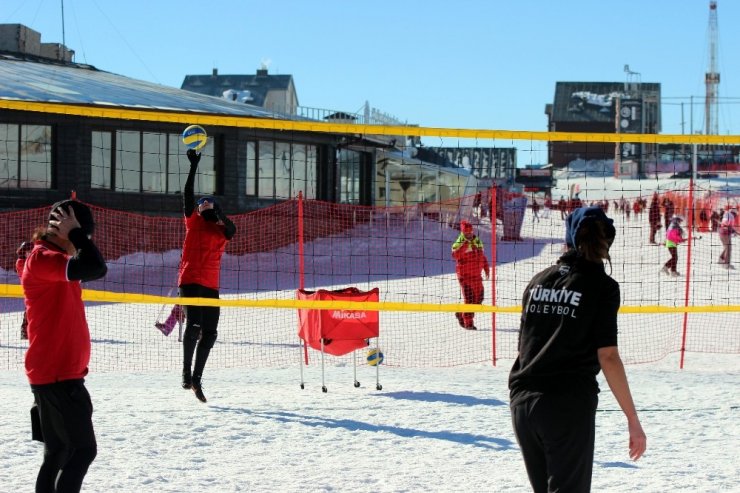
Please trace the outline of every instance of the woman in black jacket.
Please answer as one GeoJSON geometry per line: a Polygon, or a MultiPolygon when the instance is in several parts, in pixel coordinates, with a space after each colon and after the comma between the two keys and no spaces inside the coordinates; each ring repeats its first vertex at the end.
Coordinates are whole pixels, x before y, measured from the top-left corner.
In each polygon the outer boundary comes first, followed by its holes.
{"type": "Polygon", "coordinates": [[[635,461],[645,452],[646,438],[638,418],[617,346],[617,314],[620,302],[619,284],[605,273],[604,260],[610,261],[609,250],[616,234],[612,222],[599,207],[578,208],[566,218],[566,242],[569,249],[557,263],[534,276],[524,292],[519,341],[519,354],[511,370],[509,380],[511,413],[515,433],[523,455],[530,482],[535,492],[567,491],[572,492],[585,492],[590,490],[594,450],[595,420],[599,389],[595,375],[602,371],[617,401],[627,418],[630,456],[635,461]]]}

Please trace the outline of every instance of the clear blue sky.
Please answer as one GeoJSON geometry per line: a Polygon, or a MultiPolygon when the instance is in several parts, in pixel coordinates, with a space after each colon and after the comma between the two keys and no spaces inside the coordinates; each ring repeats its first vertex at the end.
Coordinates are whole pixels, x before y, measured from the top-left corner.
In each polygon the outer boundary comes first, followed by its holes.
{"type": "MultiPolygon", "coordinates": [[[[545,104],[552,102],[556,81],[625,81],[624,64],[640,74],[642,82],[661,82],[663,99],[663,133],[690,133],[690,96],[694,96],[694,130],[703,129],[704,76],[709,64],[709,0],[370,0],[263,0],[197,1],[150,0],[144,1],[64,0],[66,45],[76,51],[76,61],[134,78],[179,87],[186,74],[208,74],[215,66],[221,74],[249,74],[268,59],[270,73],[293,74],[300,105],[357,112],[367,99],[371,105],[411,123],[428,126],[545,131],[545,104]],[[684,127],[681,123],[681,101],[684,105],[684,127]]],[[[718,0],[720,96],[720,134],[740,134],[740,69],[734,52],[740,45],[740,0],[718,0]]],[[[62,42],[61,0],[3,0],[0,22],[24,24],[42,33],[42,42],[62,42]]]]}

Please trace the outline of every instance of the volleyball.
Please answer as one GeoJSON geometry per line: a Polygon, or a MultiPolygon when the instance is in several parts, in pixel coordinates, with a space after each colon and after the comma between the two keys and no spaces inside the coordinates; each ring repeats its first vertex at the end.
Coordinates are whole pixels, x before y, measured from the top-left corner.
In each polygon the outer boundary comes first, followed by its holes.
{"type": "Polygon", "coordinates": [[[367,361],[368,365],[372,366],[376,366],[382,364],[384,360],[384,356],[382,352],[377,348],[373,348],[368,351],[367,357],[367,361]]]}
{"type": "Polygon", "coordinates": [[[198,125],[190,125],[182,132],[182,141],[189,149],[198,150],[205,146],[207,142],[207,134],[204,128],[198,125]]]}

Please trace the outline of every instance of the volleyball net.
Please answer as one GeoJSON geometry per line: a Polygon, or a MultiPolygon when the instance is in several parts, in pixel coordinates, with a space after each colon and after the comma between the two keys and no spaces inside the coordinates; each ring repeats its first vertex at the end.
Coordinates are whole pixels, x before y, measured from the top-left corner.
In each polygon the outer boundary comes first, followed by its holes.
{"type": "MultiPolygon", "coordinates": [[[[563,252],[564,218],[577,205],[600,205],[615,222],[617,234],[607,271],[621,284],[622,306],[619,316],[619,349],[626,363],[651,362],[676,352],[740,353],[740,270],[733,269],[740,257],[730,259],[729,266],[717,264],[724,245],[719,235],[717,214],[736,205],[735,190],[706,181],[685,179],[683,164],[642,169],[639,177],[615,177],[615,162],[575,161],[553,172],[556,181],[551,195],[538,194],[526,189],[516,192],[494,186],[492,176],[482,176],[477,187],[461,186],[444,200],[410,201],[399,206],[358,206],[292,197],[268,208],[231,216],[238,234],[228,244],[221,265],[220,300],[189,299],[188,304],[214,304],[221,307],[218,340],[209,360],[209,367],[297,366],[305,359],[298,333],[298,309],[334,310],[349,313],[380,311],[380,343],[387,365],[401,367],[488,364],[516,357],[522,294],[532,275],[553,264],[563,252]],[[482,305],[465,305],[450,252],[462,219],[472,222],[492,268],[482,305]],[[340,290],[349,286],[364,291],[379,288],[379,303],[298,300],[297,290],[340,290]],[[679,246],[676,277],[661,271],[670,254],[664,245],[667,215],[682,215],[686,243],[679,246]],[[462,330],[454,313],[474,312],[477,331],[462,330]],[[651,239],[651,203],[656,197],[661,226],[651,239]]],[[[167,337],[154,326],[177,314],[177,274],[185,231],[182,216],[132,214],[78,198],[92,208],[97,223],[95,240],[108,264],[108,275],[83,287],[93,346],[91,366],[96,370],[129,371],[180,368],[182,355],[176,329],[167,337]]],[[[18,337],[23,313],[22,291],[14,267],[16,247],[47,221],[49,207],[0,213],[0,243],[3,254],[0,275],[0,369],[21,369],[27,342],[18,337]]],[[[516,147],[520,165],[552,136],[529,134],[528,141],[518,133],[492,131],[484,136],[463,134],[460,147],[516,147]]],[[[624,135],[573,134],[562,139],[591,139],[591,145],[614,147],[618,142],[596,142],[601,139],[626,142],[624,135]]],[[[737,160],[712,171],[727,184],[733,181],[737,160]]],[[[382,128],[350,127],[330,126],[331,131],[381,133],[382,128]]],[[[332,359],[337,365],[348,364],[349,355],[332,359]]],[[[173,193],[162,198],[179,204],[180,196],[173,193]]],[[[635,144],[659,137],[637,135],[635,144]]],[[[412,181],[404,192],[418,198],[412,181]]],[[[703,148],[727,145],[704,141],[703,148]]],[[[686,145],[696,143],[696,136],[686,136],[686,145]]],[[[435,129],[415,129],[419,133],[434,133],[435,129]]],[[[387,132],[410,132],[392,126],[387,132]]],[[[318,360],[312,351],[309,365],[318,360]]],[[[462,163],[475,173],[474,165],[462,163]]]]}

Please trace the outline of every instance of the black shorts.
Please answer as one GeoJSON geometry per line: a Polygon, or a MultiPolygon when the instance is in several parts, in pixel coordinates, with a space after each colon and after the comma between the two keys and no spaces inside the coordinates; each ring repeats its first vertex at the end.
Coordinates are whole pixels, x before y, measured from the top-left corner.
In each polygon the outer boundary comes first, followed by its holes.
{"type": "Polygon", "coordinates": [[[92,420],[93,408],[89,393],[84,385],[84,379],[76,379],[41,385],[32,385],[32,390],[37,408],[41,434],[44,442],[63,445],[75,449],[90,447],[96,447],[96,440],[92,420]]]}

